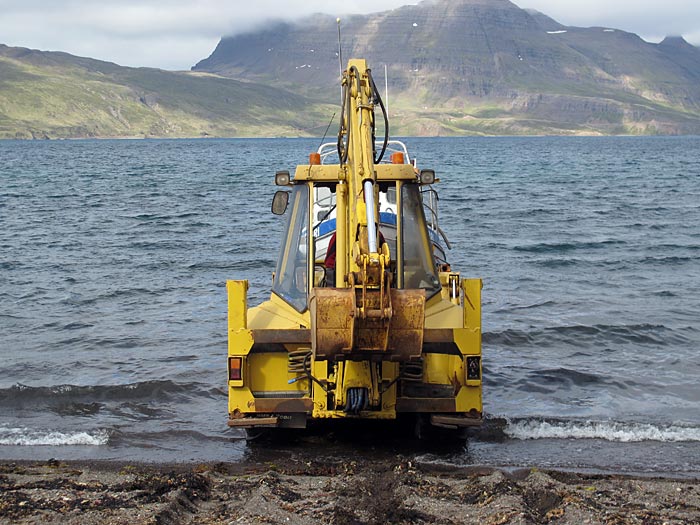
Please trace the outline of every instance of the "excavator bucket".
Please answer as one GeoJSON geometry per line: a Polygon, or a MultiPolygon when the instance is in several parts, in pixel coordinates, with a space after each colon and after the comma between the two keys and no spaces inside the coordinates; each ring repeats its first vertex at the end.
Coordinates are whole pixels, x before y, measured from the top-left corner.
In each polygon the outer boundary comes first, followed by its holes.
{"type": "Polygon", "coordinates": [[[369,316],[363,319],[358,314],[356,307],[356,289],[315,288],[310,298],[312,349],[314,359],[331,361],[376,355],[387,361],[401,362],[419,359],[422,350],[425,313],[425,294],[423,290],[400,290],[394,289],[390,290],[391,303],[390,308],[392,315],[387,319],[369,316]]]}

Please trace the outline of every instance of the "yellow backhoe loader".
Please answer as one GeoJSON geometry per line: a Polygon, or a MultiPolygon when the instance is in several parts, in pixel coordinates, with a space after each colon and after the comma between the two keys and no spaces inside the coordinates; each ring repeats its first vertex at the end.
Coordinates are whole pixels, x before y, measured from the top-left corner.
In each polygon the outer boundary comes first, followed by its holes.
{"type": "Polygon", "coordinates": [[[444,245],[450,245],[438,223],[435,171],[417,168],[403,143],[389,140],[387,116],[382,100],[364,60],[353,59],[343,73],[341,122],[337,142],[325,144],[291,175],[289,171],[277,171],[274,182],[282,188],[273,198],[272,213],[289,215],[269,300],[249,309],[247,302],[248,281],[228,280],[228,425],[240,428],[304,428],[312,420],[392,420],[409,415],[426,425],[457,430],[482,423],[481,279],[464,279],[446,262],[444,245]],[[376,140],[375,110],[381,109],[384,119],[384,140],[376,140]]]}

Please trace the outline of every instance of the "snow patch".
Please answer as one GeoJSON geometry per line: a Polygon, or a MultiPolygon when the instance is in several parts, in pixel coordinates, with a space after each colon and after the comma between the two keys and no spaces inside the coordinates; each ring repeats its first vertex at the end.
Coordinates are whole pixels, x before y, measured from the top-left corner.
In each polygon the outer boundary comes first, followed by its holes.
{"type": "Polygon", "coordinates": [[[547,31],[547,34],[563,34],[569,32],[566,30],[559,30],[555,31],[547,31]]]}

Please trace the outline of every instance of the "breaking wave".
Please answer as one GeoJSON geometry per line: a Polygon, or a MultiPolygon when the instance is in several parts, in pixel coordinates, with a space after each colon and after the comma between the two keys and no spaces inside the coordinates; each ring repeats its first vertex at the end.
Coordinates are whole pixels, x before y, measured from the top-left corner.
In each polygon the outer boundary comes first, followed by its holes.
{"type": "Polygon", "coordinates": [[[105,430],[66,432],[51,430],[41,430],[26,428],[10,428],[0,427],[0,445],[13,446],[74,446],[78,445],[87,446],[99,446],[106,445],[109,440],[109,433],[105,430]]]}
{"type": "Polygon", "coordinates": [[[666,442],[700,442],[700,427],[677,424],[669,425],[658,425],[642,423],[607,421],[573,420],[539,419],[517,419],[508,421],[504,429],[505,436],[515,439],[524,440],[547,439],[599,439],[616,442],[643,442],[647,441],[666,442]]]}

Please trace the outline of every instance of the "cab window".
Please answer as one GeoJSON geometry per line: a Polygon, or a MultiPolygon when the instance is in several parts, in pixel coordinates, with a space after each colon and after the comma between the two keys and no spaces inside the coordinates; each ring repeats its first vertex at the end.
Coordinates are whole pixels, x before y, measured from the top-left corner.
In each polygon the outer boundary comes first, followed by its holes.
{"type": "Polygon", "coordinates": [[[307,260],[308,240],[309,189],[308,185],[299,185],[294,187],[290,200],[290,212],[288,218],[286,233],[278,260],[272,291],[298,311],[303,313],[307,308],[307,281],[308,265],[307,260]]]}
{"type": "Polygon", "coordinates": [[[402,186],[403,216],[403,237],[404,289],[425,289],[428,298],[440,291],[441,286],[437,274],[432,249],[432,244],[429,239],[419,186],[415,184],[406,184],[402,186]]]}

